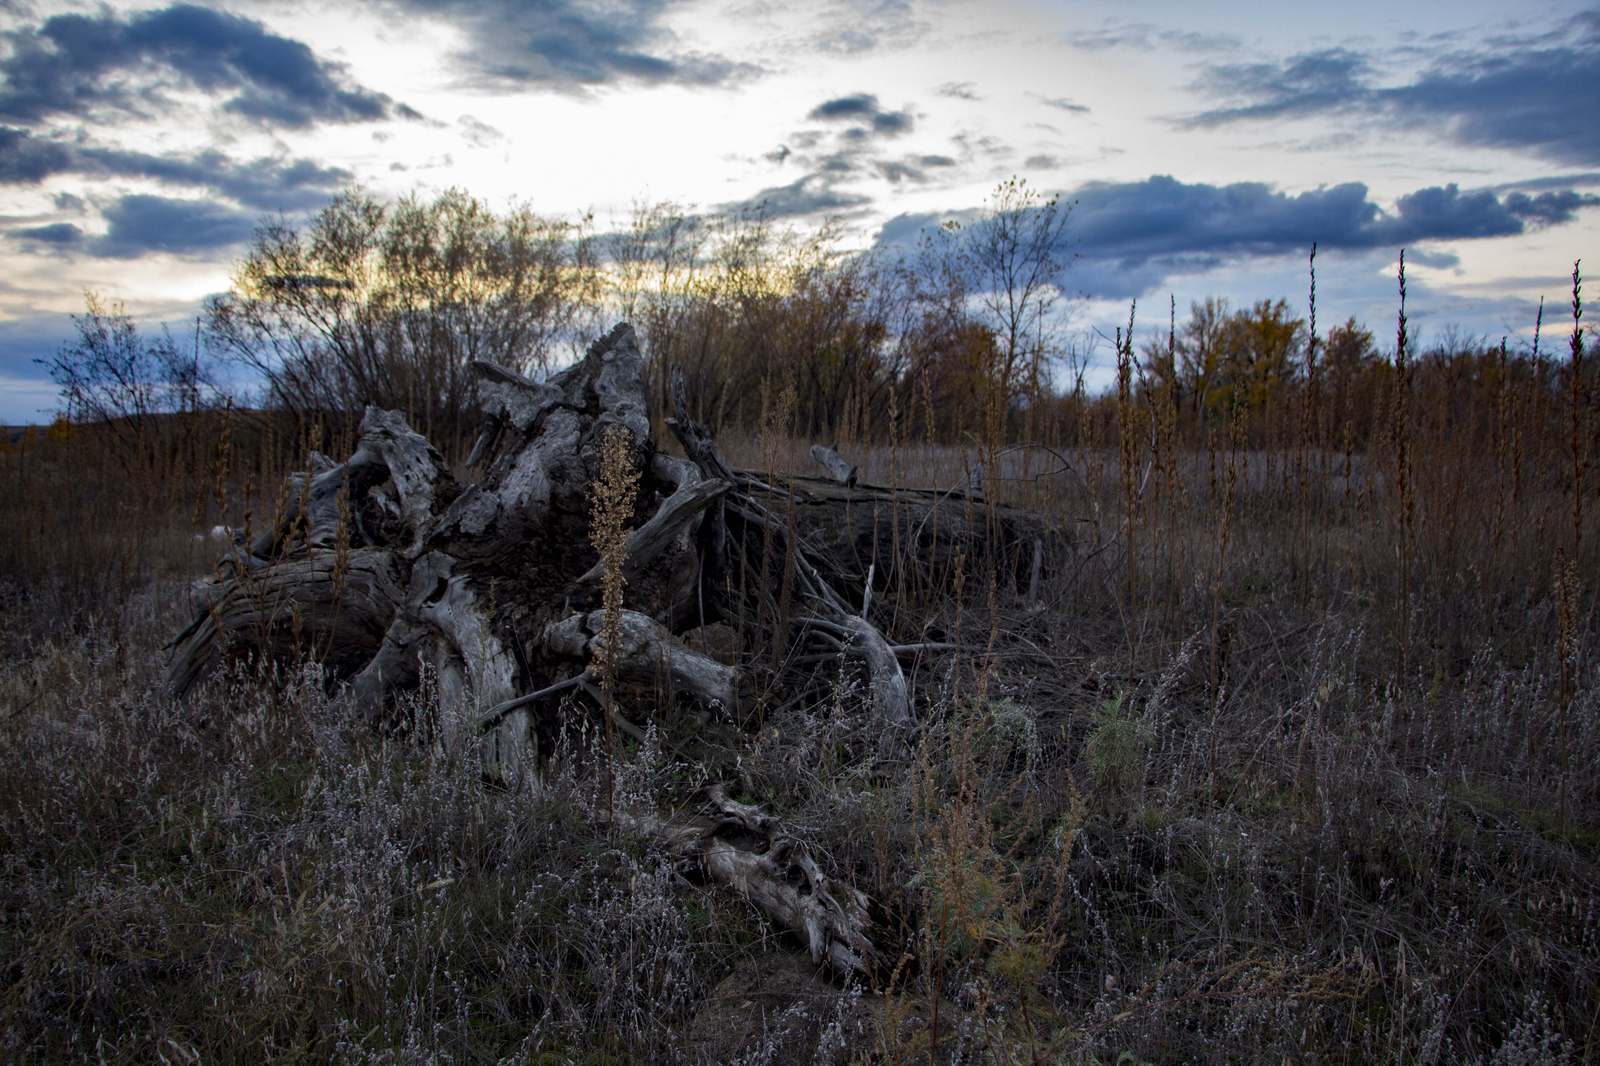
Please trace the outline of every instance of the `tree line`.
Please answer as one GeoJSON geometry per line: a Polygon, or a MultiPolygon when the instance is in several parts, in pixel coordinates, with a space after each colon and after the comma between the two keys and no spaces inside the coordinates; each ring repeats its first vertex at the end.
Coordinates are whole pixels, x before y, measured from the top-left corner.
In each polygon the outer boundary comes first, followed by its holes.
{"type": "MultiPolygon", "coordinates": [[[[447,444],[467,436],[476,419],[469,364],[483,358],[535,377],[563,364],[618,317],[635,323],[648,357],[653,389],[665,390],[670,367],[685,375],[700,418],[719,429],[753,429],[781,405],[789,433],[816,440],[881,440],[893,435],[942,443],[1048,436],[1060,442],[1090,442],[1130,410],[1085,389],[1092,345],[1071,328],[1070,206],[1014,179],[1001,184],[969,224],[947,223],[895,254],[848,252],[834,227],[798,232],[756,210],[729,215],[700,215],[670,203],[640,204],[614,232],[596,233],[593,218],[558,219],[518,205],[501,212],[461,190],[389,201],[359,190],[346,191],[304,225],[265,220],[234,269],[228,291],[207,303],[191,342],[140,334],[125,310],[90,295],[73,340],[44,361],[72,421],[109,423],[134,446],[160,414],[224,402],[280,411],[299,421],[347,418],[369,403],[402,411],[422,432],[447,444]],[[260,381],[259,398],[234,399],[225,381],[260,381]]],[[[1180,439],[1197,444],[1242,414],[1252,436],[1271,441],[1309,390],[1317,390],[1326,444],[1364,446],[1373,431],[1385,357],[1371,332],[1352,318],[1317,337],[1281,297],[1239,307],[1210,297],[1155,330],[1137,353],[1126,338],[1130,391],[1180,439]]],[[[1450,336],[1446,344],[1482,363],[1478,376],[1499,372],[1495,347],[1450,336]]]]}

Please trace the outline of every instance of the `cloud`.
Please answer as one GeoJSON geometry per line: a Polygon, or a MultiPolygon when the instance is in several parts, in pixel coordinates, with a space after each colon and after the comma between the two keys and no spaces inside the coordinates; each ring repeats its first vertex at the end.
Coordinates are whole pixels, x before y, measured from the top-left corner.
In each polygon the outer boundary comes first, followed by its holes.
{"type": "Polygon", "coordinates": [[[261,211],[294,211],[319,207],[353,178],[351,171],[306,160],[265,157],[240,162],[212,149],[189,155],[157,155],[137,151],[41,139],[26,130],[0,126],[0,184],[37,184],[57,174],[74,174],[94,178],[146,178],[164,185],[205,189],[261,211]]]}
{"type": "Polygon", "coordinates": [[[919,185],[929,180],[925,170],[912,161],[904,160],[875,160],[872,165],[879,175],[892,184],[898,184],[905,180],[919,185]]]}
{"type": "Polygon", "coordinates": [[[1600,185],[1600,171],[1590,171],[1566,174],[1548,175],[1542,177],[1504,183],[1494,187],[1495,191],[1524,191],[1559,190],[1600,185]]]}
{"type": "Polygon", "coordinates": [[[963,156],[968,159],[981,158],[992,163],[1006,160],[1015,154],[1012,147],[993,135],[976,133],[969,131],[961,131],[952,136],[951,140],[960,149],[963,156]]]}
{"type": "Polygon", "coordinates": [[[1281,62],[1226,63],[1207,66],[1195,84],[1196,89],[1241,101],[1238,105],[1203,112],[1184,121],[1184,125],[1206,127],[1247,120],[1309,115],[1353,106],[1355,100],[1367,92],[1366,84],[1373,75],[1372,61],[1366,55],[1346,49],[1334,48],[1299,54],[1281,62]]]}
{"type": "Polygon", "coordinates": [[[76,246],[82,243],[84,233],[78,226],[68,223],[54,223],[35,227],[18,229],[10,231],[10,235],[22,240],[60,247],[76,246]]]}
{"type": "Polygon", "coordinates": [[[1105,20],[1098,29],[1072,32],[1063,36],[1068,45],[1086,51],[1100,51],[1118,48],[1129,48],[1143,51],[1176,50],[1187,52],[1232,50],[1242,44],[1241,38],[1232,34],[1182,30],[1170,27],[1163,28],[1148,22],[1113,19],[1105,20]]]}
{"type": "Polygon", "coordinates": [[[914,247],[922,233],[936,229],[946,220],[959,215],[972,215],[972,211],[941,214],[930,212],[901,213],[885,222],[878,233],[875,244],[879,250],[904,251],[914,247]]]}
{"type": "Polygon", "coordinates": [[[908,0],[850,0],[850,2],[833,4],[817,16],[819,27],[804,43],[806,50],[836,55],[859,56],[871,52],[907,47],[924,37],[930,28],[928,22],[917,18],[913,3],[908,0]]]}
{"type": "Polygon", "coordinates": [[[1035,154],[1027,158],[1024,162],[1025,169],[1036,170],[1054,169],[1063,165],[1065,161],[1061,157],[1049,154],[1035,154]]]}
{"type": "Polygon", "coordinates": [[[873,93],[858,92],[827,99],[811,108],[806,118],[824,127],[794,131],[778,149],[763,158],[778,165],[792,160],[803,176],[786,185],[770,188],[730,208],[749,211],[764,202],[763,210],[773,217],[813,217],[853,213],[873,202],[868,195],[841,190],[840,185],[853,177],[875,177],[892,185],[929,183],[933,172],[958,167],[958,160],[942,153],[893,155],[885,153],[886,143],[914,129],[916,118],[911,109],[887,110],[873,93]]]}
{"type": "Polygon", "coordinates": [[[1580,105],[1594,96],[1593,57],[1600,42],[1600,17],[1575,17],[1554,33],[1506,37],[1494,46],[1441,54],[1418,77],[1399,85],[1381,85],[1380,73],[1390,68],[1382,55],[1337,48],[1299,54],[1275,63],[1218,64],[1206,69],[1196,86],[1229,101],[1226,105],[1181,118],[1179,124],[1198,129],[1261,120],[1348,115],[1402,129],[1439,131],[1460,145],[1527,151],[1558,163],[1592,166],[1600,162],[1600,125],[1588,120],[1580,105]]]}
{"type": "Polygon", "coordinates": [[[1513,216],[1541,226],[1553,225],[1569,221],[1576,213],[1579,208],[1600,204],[1600,196],[1579,193],[1574,190],[1567,189],[1530,196],[1522,192],[1512,192],[1503,199],[1504,207],[1513,216]]]}
{"type": "Polygon", "coordinates": [[[872,203],[871,197],[838,189],[828,175],[810,174],[786,185],[768,188],[744,200],[722,205],[719,210],[728,214],[759,213],[770,219],[829,216],[847,213],[872,203]]]}
{"type": "Polygon", "coordinates": [[[93,149],[83,152],[87,164],[103,166],[105,173],[149,178],[165,184],[209,189],[248,207],[266,211],[288,211],[303,210],[321,206],[353,178],[351,172],[342,168],[322,165],[306,159],[289,160],[265,157],[239,163],[212,149],[190,157],[162,156],[108,149],[93,149]]]}
{"type": "Polygon", "coordinates": [[[305,44],[270,32],[258,21],[193,5],[179,4],[122,17],[105,9],[93,15],[60,14],[35,27],[11,30],[3,35],[9,52],[0,63],[0,118],[32,126],[58,114],[86,118],[108,109],[141,115],[167,107],[169,90],[193,89],[222,101],[222,110],[266,127],[304,128],[323,123],[369,122],[396,117],[415,118],[417,113],[385,96],[350,82],[344,66],[320,59],[305,44]]]}
{"type": "MultiPolygon", "coordinates": [[[[1306,251],[1315,240],[1323,249],[1390,250],[1425,241],[1462,240],[1519,235],[1536,228],[1573,221],[1581,208],[1600,206],[1600,196],[1565,190],[1530,195],[1479,190],[1464,191],[1454,184],[1420,189],[1399,198],[1389,210],[1372,200],[1365,184],[1348,183],[1290,195],[1259,182],[1219,185],[1183,183],[1169,176],[1155,176],[1139,182],[1086,184],[1076,191],[1062,253],[1074,256],[1073,285],[1093,295],[1119,299],[1140,294],[1170,275],[1208,270],[1226,261],[1306,251]]],[[[909,247],[918,233],[948,216],[906,214],[889,221],[877,237],[879,248],[909,247]]],[[[976,214],[969,211],[954,216],[969,222],[976,214]]]]}
{"type": "Polygon", "coordinates": [[[147,195],[123,196],[103,211],[109,229],[105,234],[90,240],[86,247],[91,253],[101,257],[131,259],[154,253],[165,253],[184,256],[213,252],[242,243],[252,237],[255,221],[252,215],[211,201],[176,199],[147,195]]]}
{"type": "Polygon", "coordinates": [[[1600,203],[1600,197],[1562,204],[1558,196],[1535,207],[1517,204],[1486,190],[1464,192],[1454,184],[1421,189],[1399,198],[1389,212],[1370,199],[1366,185],[1352,182],[1291,195],[1254,182],[1220,186],[1182,183],[1169,176],[1156,176],[1137,183],[1091,183],[1078,190],[1071,228],[1080,254],[1138,259],[1171,254],[1275,253],[1308,247],[1314,241],[1328,248],[1394,248],[1424,240],[1470,239],[1522,234],[1533,224],[1571,221],[1578,207],[1600,203]]]}
{"type": "Polygon", "coordinates": [[[34,184],[69,167],[72,156],[70,148],[54,142],[36,139],[26,130],[8,126],[0,126],[0,184],[34,184]]]}
{"type": "Polygon", "coordinates": [[[762,73],[760,68],[719,55],[676,49],[674,36],[662,26],[667,0],[541,0],[535,4],[520,0],[391,0],[389,6],[405,17],[419,15],[436,18],[468,37],[470,44],[456,56],[468,83],[482,89],[501,90],[528,87],[574,92],[610,85],[672,85],[710,87],[741,83],[762,73]]]}
{"type": "Polygon", "coordinates": [[[982,99],[977,93],[975,83],[970,81],[952,82],[942,83],[935,91],[938,95],[949,98],[970,101],[978,101],[982,99]]]}
{"type": "Polygon", "coordinates": [[[846,131],[845,136],[855,139],[863,139],[872,134],[893,137],[912,131],[916,120],[909,110],[885,111],[874,94],[857,93],[828,100],[814,107],[807,117],[819,121],[851,121],[865,124],[846,131]]]}
{"type": "Polygon", "coordinates": [[[1090,112],[1090,108],[1064,97],[1050,97],[1035,93],[1029,93],[1046,105],[1052,108],[1075,114],[1086,114],[1090,112]]]}
{"type": "Polygon", "coordinates": [[[457,122],[463,136],[472,147],[486,148],[502,142],[506,139],[505,134],[497,128],[469,114],[463,114],[457,122]]]}

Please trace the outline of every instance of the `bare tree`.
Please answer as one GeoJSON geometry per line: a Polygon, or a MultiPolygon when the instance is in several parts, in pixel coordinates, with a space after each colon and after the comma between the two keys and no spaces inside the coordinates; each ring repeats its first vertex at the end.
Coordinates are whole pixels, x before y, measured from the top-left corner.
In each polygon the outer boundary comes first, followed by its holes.
{"type": "Polygon", "coordinates": [[[156,422],[161,414],[196,410],[216,396],[216,385],[197,343],[191,351],[182,351],[166,328],[156,337],[143,336],[121,302],[106,303],[97,293],[85,293],[85,313],[71,316],[78,336],[47,358],[36,360],[61,390],[65,415],[73,422],[103,424],[118,442],[112,450],[125,465],[151,458],[157,443],[156,422]]]}
{"type": "Polygon", "coordinates": [[[1230,312],[1227,300],[1208,297],[1205,302],[1192,302],[1190,320],[1179,329],[1176,341],[1176,350],[1179,362],[1178,373],[1184,391],[1191,401],[1195,415],[1202,415],[1214,403],[1224,403],[1210,395],[1222,374],[1230,312]]]}
{"type": "Polygon", "coordinates": [[[272,401],[293,411],[358,410],[368,402],[401,409],[423,427],[463,425],[473,398],[468,368],[475,359],[491,360],[521,372],[544,368],[585,309],[597,303],[600,284],[586,218],[575,222],[543,217],[522,206],[498,215],[481,200],[451,189],[430,202],[411,196],[391,205],[357,190],[340,195],[303,232],[281,220],[263,224],[235,274],[231,291],[208,306],[208,330],[216,346],[266,378],[272,401]]]}
{"type": "Polygon", "coordinates": [[[1013,177],[999,184],[991,195],[982,218],[967,229],[961,249],[964,272],[979,309],[979,319],[994,332],[1000,363],[996,370],[996,383],[1008,400],[1024,392],[1037,393],[1040,377],[1057,346],[1058,325],[1051,315],[1060,299],[1067,263],[1063,246],[1072,207],[1054,196],[1044,197],[1021,178],[1013,177]]]}

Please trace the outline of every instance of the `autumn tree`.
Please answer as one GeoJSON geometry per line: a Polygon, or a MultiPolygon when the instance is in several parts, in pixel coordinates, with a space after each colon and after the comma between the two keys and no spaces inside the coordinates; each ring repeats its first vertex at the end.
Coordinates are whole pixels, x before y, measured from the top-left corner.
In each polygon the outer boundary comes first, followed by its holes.
{"type": "Polygon", "coordinates": [[[1304,338],[1305,322],[1290,315],[1287,300],[1260,300],[1249,309],[1236,312],[1228,321],[1224,336],[1224,375],[1228,391],[1242,398],[1250,410],[1259,412],[1271,407],[1297,372],[1297,364],[1304,338]]]}
{"type": "Polygon", "coordinates": [[[1378,355],[1373,334],[1351,317],[1343,324],[1332,328],[1322,344],[1322,365],[1327,374],[1336,380],[1350,377],[1364,370],[1376,362],[1378,355]]]}
{"type": "Polygon", "coordinates": [[[1224,360],[1224,346],[1230,318],[1228,301],[1209,296],[1202,302],[1192,302],[1188,321],[1181,327],[1175,347],[1178,360],[1177,374],[1182,390],[1188,399],[1194,415],[1198,417],[1225,404],[1226,392],[1212,392],[1218,386],[1224,360]]]}

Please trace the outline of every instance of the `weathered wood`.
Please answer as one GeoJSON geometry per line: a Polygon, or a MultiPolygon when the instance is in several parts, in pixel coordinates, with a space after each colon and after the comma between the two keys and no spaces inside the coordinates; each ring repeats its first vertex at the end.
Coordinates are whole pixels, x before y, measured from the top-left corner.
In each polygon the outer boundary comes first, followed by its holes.
{"type": "Polygon", "coordinates": [[[857,600],[870,568],[875,571],[875,594],[912,589],[948,594],[952,589],[958,555],[968,579],[991,569],[1002,589],[1020,593],[1030,587],[1037,550],[1042,580],[1070,551],[1070,541],[1037,514],[959,492],[891,488],[861,483],[847,487],[825,477],[778,477],[768,490],[747,489],[748,497],[776,514],[792,509],[796,528],[824,579],[852,601],[857,600]]]}
{"type": "MultiPolygon", "coordinates": [[[[478,723],[484,711],[517,695],[520,675],[515,654],[499,634],[486,604],[469,576],[457,573],[450,557],[436,551],[419,560],[413,571],[408,606],[435,634],[430,646],[439,690],[439,727],[445,741],[460,746],[479,733],[478,723]]],[[[484,773],[505,783],[528,783],[534,781],[531,732],[521,716],[503,720],[488,736],[481,754],[484,773]]]]}
{"type": "Polygon", "coordinates": [[[436,508],[453,495],[453,484],[438,453],[426,439],[412,431],[401,414],[369,406],[362,419],[359,449],[345,462],[337,465],[314,451],[311,471],[290,475],[285,490],[284,508],[277,521],[250,544],[250,555],[264,559],[274,559],[299,547],[333,549],[343,535],[345,545],[377,542],[357,517],[369,492],[388,480],[395,490],[384,498],[412,537],[408,547],[415,550],[427,532],[436,508]],[[293,542],[297,530],[301,535],[299,544],[293,542]]]}
{"type": "MultiPolygon", "coordinates": [[[[490,363],[473,364],[483,421],[469,459],[470,483],[459,487],[436,450],[396,412],[367,409],[355,452],[341,464],[317,454],[285,484],[283,513],[252,543],[230,543],[214,578],[194,590],[194,619],[173,643],[168,687],[180,696],[226,655],[321,659],[344,685],[340,696],[350,713],[380,724],[392,721],[399,695],[433,678],[438,700],[421,732],[437,744],[478,751],[485,776],[506,785],[538,787],[540,734],[549,735],[558,701],[625,719],[669,711],[673,695],[719,711],[736,708],[746,676],[799,695],[831,681],[822,664],[840,662],[865,684],[853,706],[881,737],[879,755],[889,763],[903,755],[915,725],[915,693],[903,662],[949,646],[935,642],[896,644],[889,639],[898,597],[910,590],[948,589],[958,566],[984,567],[1006,588],[1036,598],[1061,542],[1038,518],[968,494],[861,485],[853,468],[829,448],[812,449],[831,478],[760,478],[730,466],[707,429],[691,417],[681,375],[673,376],[674,417],[667,421],[688,459],[661,454],[651,437],[638,341],[630,327],[620,324],[562,372],[537,382],[490,363]],[[622,568],[628,607],[614,618],[618,643],[602,665],[606,613],[595,609],[606,574],[591,543],[591,498],[602,467],[601,441],[614,427],[625,431],[641,481],[622,568]],[[730,665],[693,651],[673,634],[713,622],[741,624],[735,645],[762,650],[759,661],[730,665]],[[614,680],[622,710],[597,695],[602,669],[614,680]]],[[[737,891],[805,941],[813,959],[849,973],[871,968],[876,958],[865,896],[830,879],[806,849],[763,812],[713,789],[693,813],[668,818],[635,810],[604,815],[737,891]]]]}
{"type": "MultiPolygon", "coordinates": [[[[620,613],[618,643],[609,666],[619,681],[648,688],[663,679],[669,680],[675,693],[691,695],[700,702],[720,709],[733,707],[739,672],[683,645],[668,630],[645,615],[626,610],[620,613]]],[[[595,611],[562,619],[546,628],[542,640],[543,647],[552,653],[570,659],[593,662],[600,658],[606,612],[595,611]]]]}
{"type": "Polygon", "coordinates": [[[857,468],[843,459],[835,450],[821,445],[812,445],[809,451],[811,458],[825,469],[833,480],[848,486],[854,486],[857,479],[857,468]]]}
{"type": "Polygon", "coordinates": [[[196,619],[174,643],[176,651],[168,666],[167,687],[176,696],[182,696],[227,652],[249,652],[276,658],[315,657],[339,669],[366,662],[378,650],[404,596],[403,569],[392,553],[383,549],[349,550],[341,567],[338,552],[314,551],[250,572],[209,583],[198,593],[196,619]]]}
{"type": "Polygon", "coordinates": [[[758,807],[732,801],[720,785],[707,790],[701,812],[672,819],[617,811],[612,818],[620,828],[647,837],[680,860],[692,863],[713,880],[728,885],[804,941],[813,963],[826,963],[843,974],[866,974],[879,964],[879,952],[872,942],[868,898],[857,889],[828,877],[804,847],[758,807]]]}
{"type": "MultiPolygon", "coordinates": [[[[691,479],[681,483],[675,492],[665,500],[651,517],[628,537],[625,554],[624,574],[631,581],[670,548],[684,546],[681,542],[702,512],[732,486],[728,482],[704,480],[694,471],[691,479]]],[[[604,574],[603,563],[597,563],[576,580],[579,585],[597,585],[604,574]]]]}

